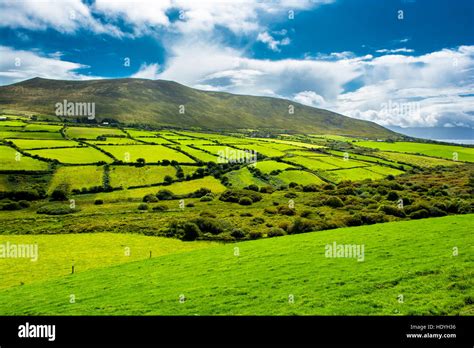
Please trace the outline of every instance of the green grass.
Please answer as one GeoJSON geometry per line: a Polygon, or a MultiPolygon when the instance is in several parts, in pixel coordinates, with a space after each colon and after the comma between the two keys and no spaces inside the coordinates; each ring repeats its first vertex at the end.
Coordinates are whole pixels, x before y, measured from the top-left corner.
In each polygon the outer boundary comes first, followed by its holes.
{"type": "Polygon", "coordinates": [[[174,148],[179,148],[183,151],[192,156],[203,162],[207,163],[208,162],[216,162],[218,161],[218,157],[207,153],[200,150],[195,149],[188,146],[182,145],[175,145],[174,148]]]}
{"type": "MultiPolygon", "coordinates": [[[[400,166],[399,165],[396,160],[392,161],[387,157],[388,160],[376,157],[364,155],[356,154],[348,152],[346,153],[350,156],[347,158],[367,162],[374,163],[378,163],[388,165],[396,165],[400,166]]],[[[341,151],[332,150],[328,150],[329,153],[342,157],[344,157],[345,152],[341,151]]],[[[403,167],[406,169],[410,169],[411,167],[404,165],[403,167]]],[[[382,155],[381,153],[377,153],[377,155],[382,155]]]]}
{"type": "Polygon", "coordinates": [[[140,144],[137,141],[129,138],[109,137],[105,139],[107,140],[88,140],[87,143],[91,143],[97,145],[116,145],[135,144],[140,144]]]}
{"type": "Polygon", "coordinates": [[[101,152],[93,148],[85,147],[83,148],[61,148],[55,149],[33,150],[29,150],[28,152],[34,155],[38,155],[45,158],[55,159],[62,163],[69,164],[81,164],[94,163],[102,161],[108,162],[108,163],[112,162],[112,159],[101,152]]]}
{"type": "Polygon", "coordinates": [[[65,147],[72,147],[81,146],[78,142],[67,140],[44,140],[22,139],[13,139],[12,142],[17,146],[22,149],[48,148],[65,147]]]}
{"type": "Polygon", "coordinates": [[[55,235],[36,235],[6,236],[0,235],[0,245],[7,242],[19,244],[38,244],[38,261],[33,262],[28,259],[2,259],[0,263],[0,274],[2,274],[2,282],[0,282],[0,289],[10,287],[17,286],[21,283],[29,284],[70,275],[74,263],[76,275],[91,269],[100,268],[141,260],[148,259],[151,251],[154,257],[173,253],[173,254],[210,247],[217,245],[209,242],[199,242],[187,243],[173,239],[130,234],[96,233],[85,233],[83,234],[55,235]]]}
{"type": "Polygon", "coordinates": [[[24,129],[28,131],[40,131],[55,132],[59,132],[59,130],[63,127],[62,125],[46,124],[38,124],[32,123],[34,124],[28,124],[24,129]]]}
{"type": "Polygon", "coordinates": [[[157,137],[138,137],[135,139],[151,144],[159,144],[157,145],[166,144],[173,144],[173,143],[165,139],[157,137]]]}
{"type": "Polygon", "coordinates": [[[58,140],[63,139],[61,133],[57,132],[34,132],[7,131],[3,132],[0,132],[0,138],[7,139],[54,139],[58,140]]]}
{"type": "Polygon", "coordinates": [[[158,183],[162,183],[166,175],[176,178],[176,169],[172,166],[146,166],[142,167],[126,166],[110,166],[110,185],[113,187],[119,187],[121,186],[125,188],[132,186],[147,185],[158,183]]]}
{"type": "Polygon", "coordinates": [[[384,151],[388,151],[410,153],[416,153],[423,154],[428,156],[445,158],[446,159],[452,160],[454,151],[458,154],[458,160],[464,162],[474,162],[474,148],[469,148],[460,146],[448,145],[431,144],[408,142],[398,142],[392,143],[367,141],[356,142],[356,145],[366,147],[378,149],[384,151]]]}
{"type": "Polygon", "coordinates": [[[48,163],[44,162],[22,155],[12,148],[5,146],[0,146],[0,168],[3,170],[48,170],[48,163]]]}
{"type": "Polygon", "coordinates": [[[313,184],[320,185],[326,183],[315,175],[311,173],[305,171],[295,170],[287,170],[274,177],[285,184],[290,184],[288,183],[294,182],[301,185],[306,185],[313,184]]]}
{"type": "Polygon", "coordinates": [[[321,174],[328,179],[335,182],[339,182],[344,180],[357,181],[367,179],[378,180],[383,178],[390,174],[395,175],[401,174],[402,172],[390,168],[377,166],[370,166],[372,167],[358,168],[352,168],[339,170],[327,171],[321,174]]]}
{"type": "MultiPolygon", "coordinates": [[[[474,225],[473,215],[465,215],[349,228],[246,242],[176,254],[170,254],[140,261],[82,271],[74,274],[0,290],[1,312],[6,315],[241,315],[473,315],[473,261],[472,232],[474,225]],[[353,258],[325,258],[325,247],[334,243],[364,245],[364,262],[359,262],[353,258]],[[72,293],[76,296],[76,303],[72,304],[68,301],[72,293]],[[178,301],[181,293],[187,298],[183,304],[178,301]],[[459,248],[459,256],[453,256],[453,247],[459,248]],[[288,301],[290,295],[294,296],[294,304],[288,301]],[[235,247],[239,248],[239,256],[234,255],[235,247]],[[403,295],[403,304],[398,301],[399,295],[403,295]]],[[[121,253],[124,243],[115,243],[113,250],[105,243],[106,254],[121,253]]],[[[69,251],[78,249],[90,253],[78,243],[70,243],[69,251]]],[[[11,285],[21,281],[17,273],[8,277],[11,285]]],[[[70,262],[65,263],[63,273],[70,267],[70,262]]],[[[10,265],[10,271],[17,267],[10,265]]]]}
{"type": "Polygon", "coordinates": [[[256,162],[256,168],[260,170],[261,172],[265,173],[269,173],[275,170],[283,170],[294,167],[290,165],[285,163],[284,163],[271,160],[266,160],[268,161],[260,161],[256,162]]]}
{"type": "Polygon", "coordinates": [[[251,150],[255,151],[259,154],[261,154],[268,157],[281,157],[285,155],[286,153],[281,150],[277,149],[270,144],[250,144],[248,145],[238,145],[237,147],[240,149],[251,150]]]}
{"type": "Polygon", "coordinates": [[[174,160],[181,163],[190,163],[194,162],[191,158],[179,152],[161,145],[134,145],[114,146],[105,145],[100,147],[100,148],[112,154],[116,158],[125,162],[136,162],[140,158],[144,158],[147,163],[155,163],[166,159],[170,161],[174,160]]]}
{"type": "Polygon", "coordinates": [[[67,127],[66,134],[71,138],[91,139],[95,139],[99,136],[105,136],[110,135],[121,136],[125,137],[127,135],[119,129],[115,128],[105,128],[83,127],[67,127]]]}
{"type": "Polygon", "coordinates": [[[327,158],[325,157],[309,157],[295,156],[297,157],[293,157],[286,159],[290,162],[296,165],[300,165],[307,168],[311,170],[319,170],[336,169],[339,167],[338,166],[319,160],[321,158],[327,158]]]}
{"type": "Polygon", "coordinates": [[[58,168],[53,177],[48,190],[48,195],[57,187],[63,184],[67,184],[70,190],[76,189],[89,188],[96,186],[103,186],[103,176],[104,168],[101,166],[75,166],[73,167],[62,167],[58,168]]]}
{"type": "Polygon", "coordinates": [[[269,186],[266,182],[253,176],[250,172],[247,167],[225,174],[229,178],[229,182],[232,188],[242,188],[248,186],[252,184],[259,186],[269,186]]]}
{"type": "Polygon", "coordinates": [[[412,165],[429,168],[437,166],[450,166],[462,164],[460,162],[424,156],[403,153],[387,152],[378,152],[380,156],[393,161],[405,163],[412,165]]]}
{"type": "Polygon", "coordinates": [[[257,138],[259,140],[277,144],[281,144],[292,145],[291,147],[286,147],[286,149],[291,148],[299,147],[308,148],[320,148],[324,146],[313,144],[312,144],[301,142],[286,140],[275,139],[271,139],[257,138]]]}
{"type": "Polygon", "coordinates": [[[188,194],[194,192],[202,187],[210,189],[213,193],[221,193],[226,189],[218,180],[213,177],[208,176],[200,179],[193,180],[173,183],[173,184],[165,186],[140,188],[136,189],[122,190],[110,192],[98,193],[91,196],[95,199],[99,198],[105,201],[122,201],[130,199],[141,200],[146,194],[155,193],[162,189],[166,189],[171,191],[176,194],[188,194]]]}

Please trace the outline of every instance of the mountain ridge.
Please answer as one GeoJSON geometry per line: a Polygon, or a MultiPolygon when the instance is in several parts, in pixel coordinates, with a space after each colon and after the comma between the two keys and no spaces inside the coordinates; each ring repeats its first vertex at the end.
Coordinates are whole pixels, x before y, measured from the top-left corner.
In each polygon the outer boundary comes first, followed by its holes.
{"type": "Polygon", "coordinates": [[[37,77],[31,79],[0,87],[0,108],[34,112],[54,116],[54,105],[65,100],[76,102],[95,102],[97,120],[112,119],[123,124],[147,125],[152,126],[190,127],[219,130],[256,129],[274,132],[333,134],[388,138],[398,138],[398,134],[375,123],[351,118],[327,110],[315,108],[281,98],[233,94],[228,92],[204,91],[185,86],[174,81],[127,78],[86,80],[54,80],[37,77]],[[294,112],[290,113],[292,107],[294,112]]]}

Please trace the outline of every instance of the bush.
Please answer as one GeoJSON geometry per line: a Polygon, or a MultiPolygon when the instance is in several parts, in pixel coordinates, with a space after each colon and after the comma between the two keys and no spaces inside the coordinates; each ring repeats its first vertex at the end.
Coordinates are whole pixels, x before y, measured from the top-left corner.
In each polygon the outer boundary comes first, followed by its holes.
{"type": "Polygon", "coordinates": [[[360,215],[359,214],[355,214],[353,215],[345,218],[344,221],[345,225],[348,226],[359,226],[363,224],[363,221],[360,215]]]}
{"type": "Polygon", "coordinates": [[[244,238],[246,234],[245,233],[242,229],[235,229],[231,232],[231,236],[235,238],[236,239],[240,239],[244,238]]]}
{"type": "Polygon", "coordinates": [[[154,211],[164,211],[168,210],[168,207],[165,205],[159,204],[161,205],[156,205],[151,209],[154,211]]]}
{"type": "Polygon", "coordinates": [[[262,232],[258,231],[253,231],[249,232],[249,238],[252,239],[258,239],[262,237],[262,232]]]}
{"type": "Polygon", "coordinates": [[[199,236],[201,232],[199,228],[195,223],[189,222],[185,222],[183,225],[183,233],[181,239],[184,241],[191,241],[196,240],[199,236]]]}
{"type": "Polygon", "coordinates": [[[298,197],[298,194],[297,194],[293,192],[289,192],[285,194],[284,197],[292,199],[298,197]]]}
{"type": "Polygon", "coordinates": [[[238,203],[241,205],[243,205],[247,206],[252,204],[253,202],[251,198],[245,196],[245,197],[240,198],[238,203]]]}
{"type": "Polygon", "coordinates": [[[156,197],[160,200],[170,200],[176,197],[175,196],[175,195],[170,191],[166,189],[162,189],[161,191],[160,189],[156,195],[156,197]]]}
{"type": "Polygon", "coordinates": [[[194,207],[195,207],[195,204],[191,202],[189,203],[188,204],[187,202],[186,207],[191,207],[189,208],[194,207]]]}
{"type": "Polygon", "coordinates": [[[101,199],[96,199],[94,202],[95,205],[102,205],[103,204],[103,200],[101,199]]]}
{"type": "Polygon", "coordinates": [[[387,196],[387,199],[390,201],[395,201],[399,199],[399,197],[398,193],[394,191],[390,191],[387,196]]]}
{"type": "Polygon", "coordinates": [[[279,214],[283,215],[292,216],[296,214],[296,213],[295,209],[290,208],[287,206],[279,206],[277,209],[279,214]]]}
{"type": "Polygon", "coordinates": [[[392,206],[388,205],[383,205],[379,207],[379,211],[383,211],[385,214],[392,215],[398,217],[405,217],[405,212],[397,207],[392,206]]]}
{"type": "Polygon", "coordinates": [[[277,213],[277,209],[270,207],[266,207],[268,208],[264,208],[264,213],[268,214],[273,215],[277,213]]]}
{"type": "Polygon", "coordinates": [[[409,214],[409,218],[414,219],[419,219],[426,218],[430,217],[430,215],[429,211],[425,209],[420,209],[422,210],[415,211],[409,214]]]}
{"type": "Polygon", "coordinates": [[[173,181],[173,178],[171,176],[167,175],[164,178],[164,182],[166,185],[170,185],[173,181]]]}
{"type": "Polygon", "coordinates": [[[38,214],[55,215],[63,215],[73,213],[79,210],[76,209],[72,209],[67,205],[60,205],[62,206],[54,205],[47,205],[39,208],[37,211],[38,214]]]}
{"type": "Polygon", "coordinates": [[[243,212],[245,213],[241,213],[240,216],[243,217],[252,217],[253,215],[254,214],[247,212],[243,212]]]}
{"type": "Polygon", "coordinates": [[[290,234],[295,234],[313,231],[315,229],[316,225],[313,221],[307,219],[301,218],[296,218],[290,228],[288,232],[290,234]]]}
{"type": "Polygon", "coordinates": [[[206,188],[201,188],[193,192],[190,196],[192,198],[199,198],[212,194],[210,189],[206,188]]]}
{"type": "Polygon", "coordinates": [[[57,188],[52,192],[51,196],[51,200],[56,201],[64,201],[68,200],[68,193],[66,189],[62,188],[57,188]]]}
{"type": "Polygon", "coordinates": [[[219,221],[216,220],[211,218],[203,217],[199,217],[201,218],[198,218],[193,221],[199,228],[203,233],[208,232],[215,235],[220,233],[224,231],[224,229],[219,221]]]}
{"type": "Polygon", "coordinates": [[[272,227],[274,228],[271,228],[267,235],[268,237],[272,237],[283,236],[287,233],[281,228],[277,227],[272,227]]]}
{"type": "Polygon", "coordinates": [[[201,197],[200,200],[202,202],[207,202],[212,201],[214,197],[212,197],[214,196],[210,194],[206,194],[206,195],[201,197]]]}
{"type": "Polygon", "coordinates": [[[257,185],[253,184],[250,185],[245,188],[249,190],[251,190],[257,192],[259,191],[259,187],[257,185]]]}
{"type": "Polygon", "coordinates": [[[148,210],[148,205],[145,203],[141,203],[140,205],[139,203],[138,210],[148,210]]]}
{"type": "Polygon", "coordinates": [[[315,192],[319,191],[319,189],[317,185],[315,184],[308,184],[310,185],[303,186],[303,192],[315,192]]]}
{"type": "Polygon", "coordinates": [[[228,189],[221,194],[219,198],[221,201],[238,203],[242,197],[249,197],[252,201],[253,202],[257,202],[261,200],[262,199],[262,195],[260,193],[249,190],[244,190],[228,189]]]}
{"type": "Polygon", "coordinates": [[[2,208],[2,210],[11,211],[18,210],[22,209],[22,207],[19,203],[15,202],[9,202],[7,203],[6,203],[1,206],[2,208]]]}
{"type": "Polygon", "coordinates": [[[148,203],[154,202],[158,202],[158,197],[157,199],[156,195],[150,194],[148,194],[143,197],[143,202],[150,202],[148,203]]]}
{"type": "Polygon", "coordinates": [[[256,217],[251,220],[251,224],[255,225],[264,223],[265,221],[265,219],[260,217],[256,217]]]}
{"type": "Polygon", "coordinates": [[[310,216],[313,212],[310,210],[305,210],[301,212],[300,215],[302,217],[306,218],[310,216]]]}
{"type": "Polygon", "coordinates": [[[325,201],[325,205],[329,206],[333,208],[337,208],[345,206],[344,205],[344,204],[340,198],[335,196],[331,196],[325,201]]]}
{"type": "Polygon", "coordinates": [[[259,191],[261,192],[259,193],[265,193],[270,194],[274,192],[274,190],[272,186],[263,186],[265,187],[261,187],[259,191]]]}

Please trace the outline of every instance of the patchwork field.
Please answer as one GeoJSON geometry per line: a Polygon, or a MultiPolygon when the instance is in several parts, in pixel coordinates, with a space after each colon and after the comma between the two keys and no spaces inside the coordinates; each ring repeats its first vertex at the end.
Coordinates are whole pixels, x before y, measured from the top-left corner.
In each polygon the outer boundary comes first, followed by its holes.
{"type": "Polygon", "coordinates": [[[66,133],[70,138],[83,139],[95,139],[100,136],[104,136],[106,137],[111,135],[113,136],[126,137],[125,133],[119,129],[113,128],[104,128],[82,127],[67,127],[66,133]]]}
{"type": "Polygon", "coordinates": [[[47,194],[51,194],[53,190],[62,185],[66,185],[71,190],[80,190],[83,188],[89,189],[92,187],[103,186],[103,180],[104,170],[103,166],[75,166],[71,167],[61,167],[57,169],[50,184],[47,194]]]}
{"type": "Polygon", "coordinates": [[[21,154],[12,148],[5,146],[0,146],[0,168],[3,170],[48,170],[48,164],[21,154]]]}
{"type": "Polygon", "coordinates": [[[58,140],[63,138],[60,132],[33,132],[13,131],[4,131],[0,132],[0,138],[7,139],[56,139],[58,140]]]}
{"type": "Polygon", "coordinates": [[[87,147],[81,148],[59,148],[55,149],[33,150],[28,150],[29,154],[41,156],[40,157],[58,160],[60,163],[71,164],[85,164],[90,163],[105,162],[109,163],[112,162],[112,159],[101,152],[93,148],[87,147]]]}
{"type": "Polygon", "coordinates": [[[116,159],[126,162],[136,162],[139,158],[143,158],[148,163],[156,163],[164,160],[175,161],[182,163],[193,163],[194,161],[184,154],[164,146],[158,145],[148,145],[114,146],[104,145],[99,147],[107,152],[112,154],[116,159]]]}
{"type": "Polygon", "coordinates": [[[377,149],[384,151],[389,151],[407,153],[414,153],[423,154],[429,156],[445,158],[446,159],[452,160],[455,152],[457,155],[458,161],[467,162],[474,162],[474,148],[467,148],[459,146],[417,143],[411,142],[396,142],[394,143],[380,142],[361,141],[356,143],[357,146],[367,147],[377,149]]]}
{"type": "Polygon", "coordinates": [[[176,179],[176,169],[172,166],[146,166],[142,167],[126,166],[110,166],[110,185],[113,187],[120,187],[127,188],[131,186],[147,185],[163,183],[165,176],[169,176],[176,179]]]}
{"type": "Polygon", "coordinates": [[[11,141],[17,146],[22,149],[35,149],[46,148],[69,147],[73,147],[82,146],[81,144],[75,141],[67,140],[48,140],[42,139],[44,140],[22,139],[12,139],[11,141]]]}

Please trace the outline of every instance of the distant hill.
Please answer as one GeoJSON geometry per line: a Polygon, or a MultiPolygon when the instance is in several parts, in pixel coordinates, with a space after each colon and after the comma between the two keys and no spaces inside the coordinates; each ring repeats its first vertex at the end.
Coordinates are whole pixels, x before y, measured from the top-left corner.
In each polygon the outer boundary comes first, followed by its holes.
{"type": "Polygon", "coordinates": [[[351,118],[332,112],[307,106],[279,98],[238,95],[228,93],[197,90],[171,81],[139,79],[111,79],[80,81],[69,81],[34,78],[18,83],[0,87],[0,108],[21,110],[54,115],[56,103],[66,100],[72,102],[95,102],[96,120],[111,119],[127,124],[158,126],[197,127],[202,129],[217,130],[256,129],[262,130],[325,134],[324,133],[384,138],[389,137],[397,137],[397,134],[375,123],[351,118]],[[294,114],[289,114],[289,105],[294,106],[294,114]],[[181,104],[184,108],[184,113],[179,113],[181,104]]]}

